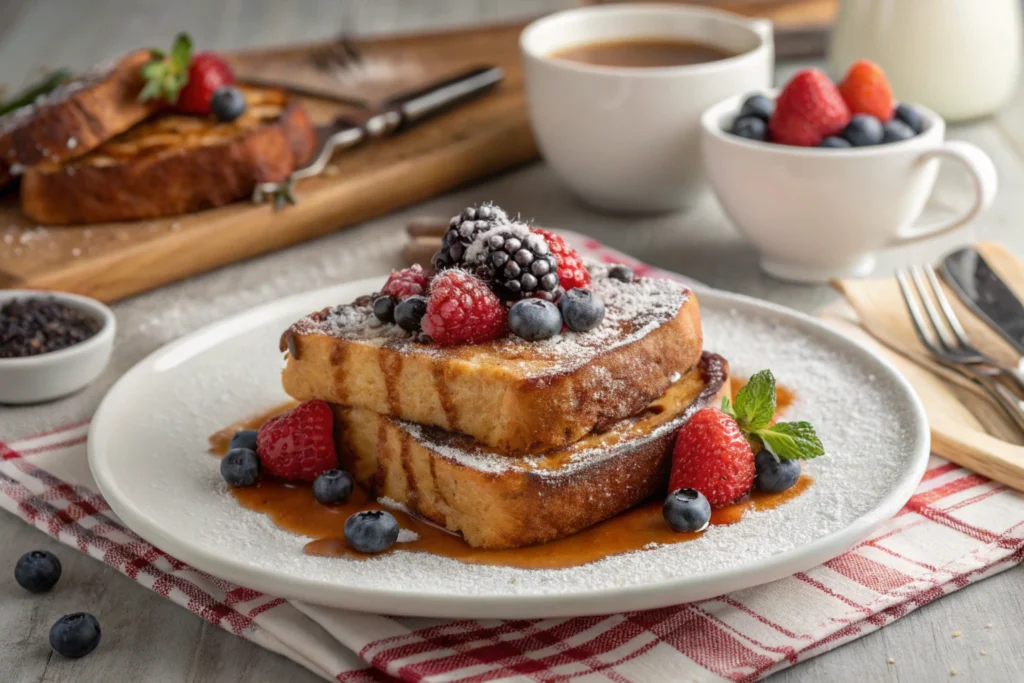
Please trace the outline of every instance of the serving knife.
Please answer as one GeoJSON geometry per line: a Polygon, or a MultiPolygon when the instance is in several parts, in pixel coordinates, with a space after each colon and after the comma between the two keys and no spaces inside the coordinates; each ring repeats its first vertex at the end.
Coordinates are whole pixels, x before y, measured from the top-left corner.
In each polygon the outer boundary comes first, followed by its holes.
{"type": "Polygon", "coordinates": [[[981,254],[974,247],[966,247],[950,254],[942,260],[941,276],[967,307],[1010,343],[1018,353],[1024,356],[1024,306],[1015,294],[991,267],[981,254]]]}
{"type": "Polygon", "coordinates": [[[379,110],[362,123],[344,122],[339,129],[327,138],[315,159],[306,167],[296,170],[280,183],[262,183],[256,186],[251,200],[257,203],[272,198],[276,208],[280,209],[286,204],[295,204],[294,184],[297,180],[318,175],[324,170],[336,151],[353,147],[365,141],[396,133],[490,90],[504,79],[503,69],[491,66],[473,68],[429,85],[419,90],[401,95],[384,103],[379,110]]]}

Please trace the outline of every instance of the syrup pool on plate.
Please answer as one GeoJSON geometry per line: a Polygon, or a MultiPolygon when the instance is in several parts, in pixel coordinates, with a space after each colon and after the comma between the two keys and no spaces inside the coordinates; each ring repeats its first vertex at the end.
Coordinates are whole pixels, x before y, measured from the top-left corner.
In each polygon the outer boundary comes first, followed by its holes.
{"type": "MultiPolygon", "coordinates": [[[[401,541],[386,552],[426,552],[470,564],[508,566],[529,569],[557,569],[583,565],[614,555],[694,540],[702,534],[674,532],[662,519],[662,501],[650,501],[570,536],[538,545],[504,550],[473,549],[457,535],[411,514],[383,506],[357,486],[347,503],[337,506],[325,506],[316,501],[309,485],[265,478],[252,487],[231,489],[232,493],[243,507],[265,514],[283,529],[315,539],[305,545],[304,552],[311,555],[363,559],[373,557],[351,549],[343,538],[343,526],[348,516],[363,510],[389,510],[396,518],[406,537],[414,540],[401,541]]],[[[802,495],[813,483],[813,477],[802,475],[796,484],[784,492],[771,494],[754,490],[742,501],[713,510],[711,526],[729,525],[740,521],[746,512],[770,510],[802,495]]],[[[270,418],[294,407],[296,402],[288,402],[259,415],[232,425],[213,434],[209,439],[211,452],[220,455],[225,453],[232,435],[238,430],[256,428],[270,418]]],[[[788,389],[777,386],[777,416],[792,404],[796,396],[788,389]]],[[[732,378],[733,399],[745,382],[732,378]]]]}

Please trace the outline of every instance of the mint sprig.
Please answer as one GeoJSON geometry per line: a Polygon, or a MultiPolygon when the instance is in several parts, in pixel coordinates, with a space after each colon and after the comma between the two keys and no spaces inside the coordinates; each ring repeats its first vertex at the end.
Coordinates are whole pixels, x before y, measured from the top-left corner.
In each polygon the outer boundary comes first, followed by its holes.
{"type": "Polygon", "coordinates": [[[188,83],[192,52],[192,41],[187,33],[181,33],[176,37],[169,54],[155,48],[150,51],[151,60],[144,65],[141,70],[145,83],[139,95],[139,101],[159,99],[172,104],[177,101],[180,90],[188,83]]]}
{"type": "Polygon", "coordinates": [[[729,398],[723,398],[722,410],[736,421],[748,439],[758,442],[778,459],[789,460],[795,459],[804,460],[816,458],[825,454],[824,448],[812,425],[805,421],[770,424],[774,416],[777,404],[776,383],[770,370],[763,370],[753,376],[745,386],[738,392],[734,403],[730,405],[729,398]]]}

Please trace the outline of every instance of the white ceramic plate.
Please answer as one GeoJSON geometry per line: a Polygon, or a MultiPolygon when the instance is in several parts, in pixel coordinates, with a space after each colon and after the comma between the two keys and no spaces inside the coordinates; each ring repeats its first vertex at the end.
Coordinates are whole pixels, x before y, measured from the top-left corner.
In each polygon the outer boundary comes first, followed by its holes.
{"type": "Polygon", "coordinates": [[[377,289],[382,280],[365,280],[275,301],[196,332],[164,347],[134,367],[111,389],[93,420],[88,443],[90,466],[102,493],[120,518],[146,540],[201,570],[270,594],[320,604],[373,612],[459,618],[534,618],[603,613],[659,607],[704,598],[774,580],[814,566],[843,552],[900,509],[910,496],[924,471],[930,447],[925,413],[905,380],[885,361],[803,315],[764,302],[725,293],[700,290],[707,347],[728,357],[734,375],[745,377],[767,366],[799,397],[788,416],[814,422],[829,454],[805,465],[816,483],[800,497],[772,511],[749,513],[739,524],[712,528],[699,540],[610,558],[583,567],[553,571],[467,565],[426,554],[404,552],[364,561],[305,556],[301,549],[308,539],[280,530],[262,514],[239,507],[219,477],[217,460],[206,453],[206,436],[227,424],[285,401],[279,380],[278,336],[292,321],[312,311],[377,289]]]}

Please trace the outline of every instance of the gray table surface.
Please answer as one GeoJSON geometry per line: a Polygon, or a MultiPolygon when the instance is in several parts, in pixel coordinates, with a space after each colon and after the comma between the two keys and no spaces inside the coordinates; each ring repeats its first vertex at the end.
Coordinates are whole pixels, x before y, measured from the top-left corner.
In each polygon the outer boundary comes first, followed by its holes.
{"type": "MultiPolygon", "coordinates": [[[[597,215],[576,203],[540,163],[382,219],[290,250],[237,265],[121,303],[115,307],[124,330],[113,363],[101,381],[70,401],[28,409],[0,409],[0,439],[12,439],[71,418],[87,417],[111,383],[137,360],[180,334],[222,316],[291,291],[379,273],[397,262],[389,245],[398,245],[403,221],[418,213],[449,214],[466,204],[488,199],[554,225],[591,234],[644,260],[725,289],[750,294],[809,311],[836,298],[827,288],[792,286],[773,281],[758,273],[755,252],[742,242],[709,195],[686,213],[638,221],[597,215]]],[[[92,559],[63,547],[9,514],[0,514],[0,681],[186,681],[198,683],[283,680],[309,682],[320,680],[295,664],[213,626],[92,559]],[[87,658],[76,662],[50,656],[45,634],[57,616],[76,609],[89,609],[102,620],[105,644],[87,658]],[[10,565],[22,552],[40,547],[58,551],[65,568],[60,590],[46,596],[29,596],[14,583],[10,565]]],[[[326,37],[339,28],[344,6],[340,0],[0,0],[0,83],[19,84],[45,66],[84,65],[138,45],[164,45],[177,30],[188,29],[201,47],[230,48],[326,37]]],[[[947,679],[1007,682],[1024,679],[1020,629],[1024,612],[1024,569],[1018,567],[926,606],[882,630],[773,676],[772,681],[934,681],[947,679]]],[[[954,245],[977,239],[998,239],[1024,254],[1024,235],[1016,218],[1024,214],[1024,91],[1006,110],[994,118],[953,128],[951,137],[975,142],[993,157],[1003,186],[994,208],[959,233],[918,245],[883,252],[876,273],[885,275],[898,265],[933,259],[954,245]]],[[[348,5],[355,32],[370,33],[430,26],[447,26],[533,14],[571,4],[571,0],[532,0],[509,3],[498,0],[354,0],[348,5]]],[[[941,213],[966,201],[962,175],[943,171],[933,211],[941,213]]],[[[780,78],[797,65],[783,65],[780,78]]]]}

